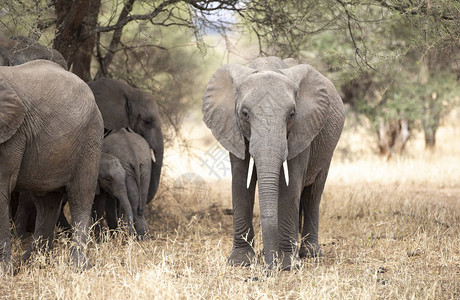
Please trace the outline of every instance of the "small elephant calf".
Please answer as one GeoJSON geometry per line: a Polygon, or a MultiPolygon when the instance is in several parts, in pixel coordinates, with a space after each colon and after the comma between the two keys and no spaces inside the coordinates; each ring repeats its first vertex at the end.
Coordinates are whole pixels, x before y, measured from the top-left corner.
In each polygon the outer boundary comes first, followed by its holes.
{"type": "MultiPolygon", "coordinates": [[[[144,213],[147,202],[152,160],[149,145],[142,137],[128,128],[123,128],[108,133],[105,138],[103,144],[103,152],[100,165],[98,181],[100,192],[96,195],[93,206],[93,216],[96,220],[102,218],[105,209],[107,224],[110,229],[116,229],[118,225],[117,219],[120,214],[117,210],[117,199],[123,211],[128,222],[130,234],[134,232],[132,227],[133,225],[138,238],[143,239],[148,237],[148,226],[146,222],[144,213]]],[[[100,225],[96,225],[96,234],[100,233],[100,225]]]]}

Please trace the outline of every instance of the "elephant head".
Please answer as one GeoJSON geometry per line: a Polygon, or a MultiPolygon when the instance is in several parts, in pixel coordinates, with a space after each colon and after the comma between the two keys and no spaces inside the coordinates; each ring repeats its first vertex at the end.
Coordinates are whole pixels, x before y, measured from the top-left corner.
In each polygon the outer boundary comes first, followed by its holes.
{"type": "Polygon", "coordinates": [[[67,71],[68,68],[67,63],[63,56],[56,50],[47,47],[27,37],[21,36],[15,37],[10,39],[0,36],[0,65],[7,66],[13,66],[23,64],[29,61],[41,59],[49,60],[58,64],[67,71]]]}
{"type": "Polygon", "coordinates": [[[248,184],[252,173],[251,169],[255,161],[257,174],[262,231],[266,263],[271,265],[279,251],[278,224],[278,197],[281,171],[284,173],[284,184],[289,185],[289,175],[286,161],[295,157],[308,148],[315,137],[319,134],[326,122],[330,105],[329,98],[336,97],[337,92],[331,82],[310,66],[305,64],[296,65],[291,58],[285,61],[274,57],[256,59],[249,67],[238,65],[226,65],[217,70],[208,83],[203,99],[202,111],[204,115],[203,119],[221,145],[238,158],[244,160],[247,155],[251,157],[249,161],[248,184]]]}
{"type": "Polygon", "coordinates": [[[99,78],[98,80],[88,83],[93,92],[98,106],[102,114],[105,128],[115,130],[128,127],[145,139],[151,148],[152,160],[152,166],[148,197],[148,203],[152,200],[158,188],[162,165],[164,148],[159,111],[156,101],[152,95],[141,90],[133,87],[122,81],[108,78],[99,78]]]}
{"type": "Polygon", "coordinates": [[[131,205],[129,201],[126,185],[126,173],[119,159],[108,153],[102,152],[99,170],[98,183],[98,190],[97,194],[100,193],[99,189],[103,190],[114,198],[118,200],[128,222],[128,227],[130,235],[134,233],[133,225],[134,221],[131,205]]]}

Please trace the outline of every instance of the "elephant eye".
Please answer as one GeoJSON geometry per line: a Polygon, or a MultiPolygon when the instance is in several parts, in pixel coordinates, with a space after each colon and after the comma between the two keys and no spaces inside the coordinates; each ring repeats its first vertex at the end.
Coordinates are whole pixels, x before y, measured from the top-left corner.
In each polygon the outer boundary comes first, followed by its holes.
{"type": "Polygon", "coordinates": [[[247,120],[248,118],[249,120],[249,115],[247,109],[243,109],[242,112],[243,117],[247,120]]]}
{"type": "Polygon", "coordinates": [[[289,114],[288,119],[289,122],[292,121],[295,116],[296,112],[295,114],[295,111],[293,111],[289,114]]]}

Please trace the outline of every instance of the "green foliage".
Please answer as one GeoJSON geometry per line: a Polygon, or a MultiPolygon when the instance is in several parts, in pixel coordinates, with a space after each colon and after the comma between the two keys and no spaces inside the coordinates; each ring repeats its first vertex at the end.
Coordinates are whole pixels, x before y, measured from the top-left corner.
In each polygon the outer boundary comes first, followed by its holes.
{"type": "Polygon", "coordinates": [[[443,117],[453,109],[458,103],[457,69],[454,63],[458,57],[455,50],[460,44],[460,3],[456,1],[366,1],[295,1],[278,9],[271,8],[275,17],[269,18],[261,8],[253,19],[271,22],[268,30],[260,29],[259,38],[270,54],[281,55],[287,54],[309,63],[326,73],[334,82],[343,95],[345,100],[360,114],[366,116],[374,125],[382,117],[386,120],[408,119],[414,126],[428,125],[436,129],[443,117]],[[277,30],[283,23],[283,14],[288,15],[287,10],[293,15],[288,24],[295,29],[289,31],[277,30]],[[298,19],[297,16],[303,13],[306,17],[298,19]],[[290,38],[297,42],[290,43],[290,38]]]}

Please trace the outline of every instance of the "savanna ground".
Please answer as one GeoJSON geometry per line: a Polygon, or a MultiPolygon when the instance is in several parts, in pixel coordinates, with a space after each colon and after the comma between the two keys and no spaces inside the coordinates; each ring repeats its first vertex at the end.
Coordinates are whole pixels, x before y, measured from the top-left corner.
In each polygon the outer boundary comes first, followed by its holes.
{"type": "MultiPolygon", "coordinates": [[[[379,158],[368,150],[374,139],[367,133],[348,130],[343,136],[333,161],[321,205],[320,238],[323,254],[320,258],[303,260],[299,269],[294,271],[278,271],[268,276],[262,264],[258,263],[248,268],[229,267],[225,262],[232,248],[232,224],[230,182],[228,178],[184,188],[167,169],[178,161],[167,160],[161,190],[150,209],[149,217],[152,240],[139,242],[121,233],[104,243],[90,243],[88,252],[94,267],[86,272],[74,272],[69,257],[69,240],[58,234],[52,254],[39,254],[14,277],[4,276],[0,278],[0,298],[81,299],[223,298],[240,299],[278,298],[301,299],[318,298],[398,299],[405,298],[460,299],[460,129],[448,126],[441,129],[438,135],[438,148],[435,154],[424,153],[422,136],[414,137],[409,145],[409,154],[389,161],[379,158]]],[[[13,243],[14,258],[18,260],[25,247],[16,238],[13,243]]],[[[262,251],[260,226],[256,225],[256,254],[262,251]]],[[[255,223],[259,222],[257,201],[255,223]]]]}

